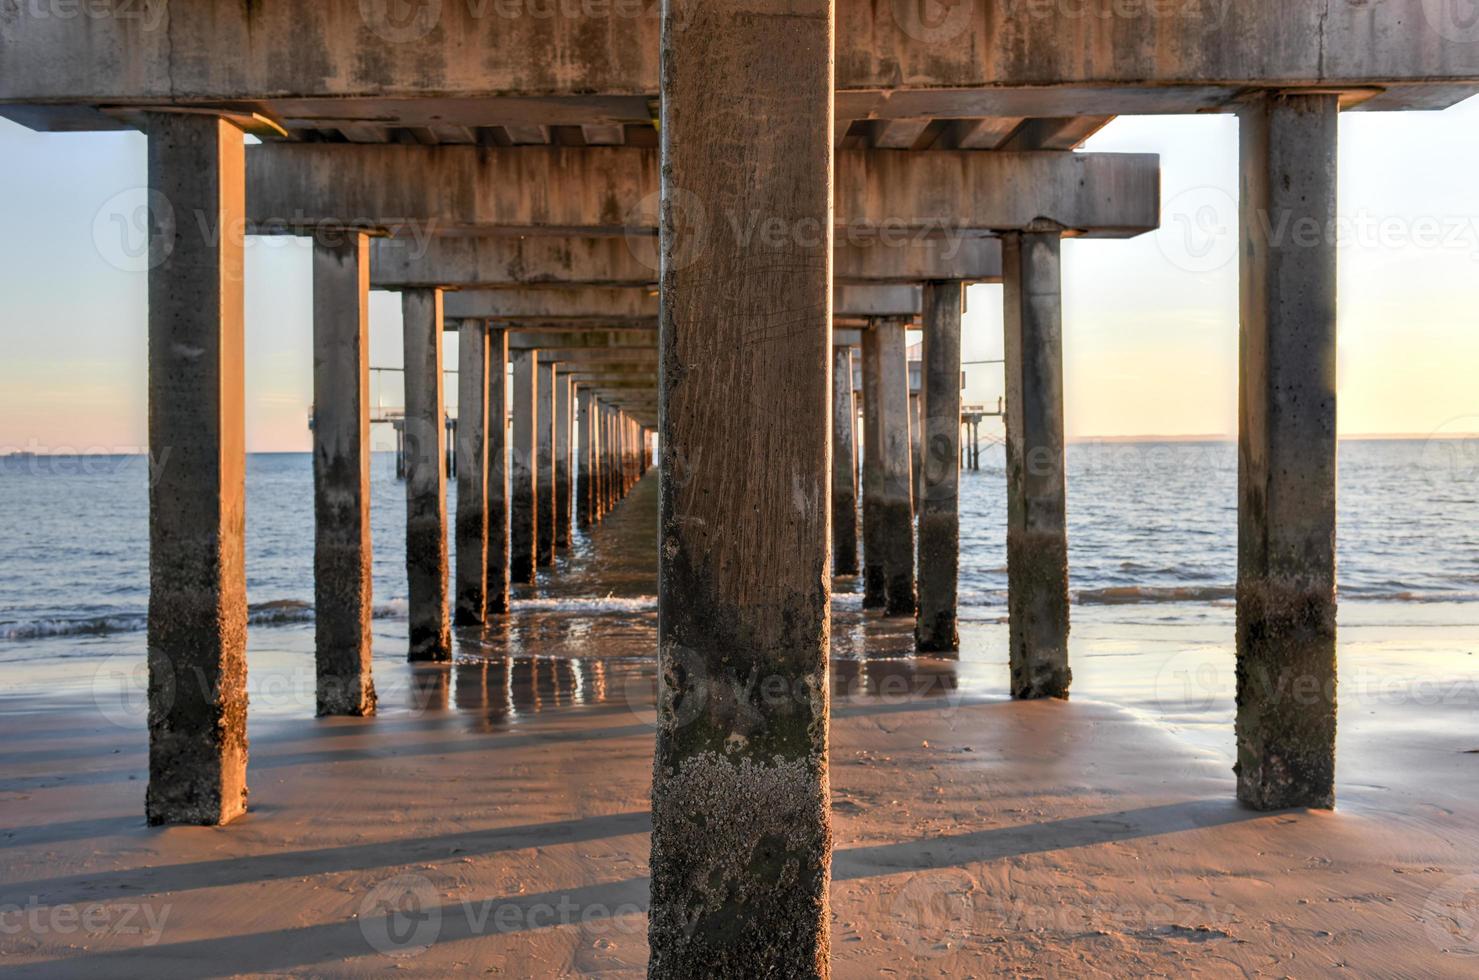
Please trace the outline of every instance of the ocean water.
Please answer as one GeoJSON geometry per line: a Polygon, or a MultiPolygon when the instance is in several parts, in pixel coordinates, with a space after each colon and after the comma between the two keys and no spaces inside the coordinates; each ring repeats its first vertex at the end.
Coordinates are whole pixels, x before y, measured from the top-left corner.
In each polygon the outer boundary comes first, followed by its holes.
{"type": "MultiPolygon", "coordinates": [[[[1078,443],[1069,448],[1070,585],[1078,606],[1131,605],[1192,617],[1230,604],[1236,572],[1236,449],[1230,442],[1078,443]]],[[[147,461],[142,457],[7,458],[0,463],[0,640],[0,659],[14,659],[17,643],[46,636],[142,632],[147,608],[147,461]]],[[[1479,617],[1479,440],[1343,441],[1340,454],[1338,561],[1341,608],[1365,602],[1474,605],[1479,617]]],[[[247,571],[251,621],[257,627],[311,621],[313,524],[311,457],[307,454],[250,455],[247,470],[247,571]]],[[[997,621],[1006,613],[1005,496],[1002,448],[983,447],[981,471],[962,474],[960,603],[963,620],[997,621]]],[[[651,609],[656,541],[638,524],[608,545],[600,581],[562,573],[588,556],[592,541],[578,534],[571,553],[535,588],[517,594],[528,607],[619,613],[651,609]]],[[[376,454],[371,468],[376,614],[393,618],[404,614],[406,590],[403,560],[404,492],[389,454],[376,454]]],[[[838,581],[838,593],[855,592],[856,582],[838,581]]]]}

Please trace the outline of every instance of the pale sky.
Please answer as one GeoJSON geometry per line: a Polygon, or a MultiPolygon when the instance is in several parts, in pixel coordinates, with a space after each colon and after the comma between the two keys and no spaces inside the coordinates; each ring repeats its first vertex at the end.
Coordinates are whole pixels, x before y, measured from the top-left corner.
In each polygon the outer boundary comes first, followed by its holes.
{"type": "MultiPolygon", "coordinates": [[[[145,442],[146,282],[139,229],[117,224],[142,198],[146,145],[139,134],[36,134],[0,119],[0,420],[0,449],[133,451],[145,442]]],[[[1069,438],[1155,434],[1233,434],[1236,428],[1237,276],[1236,260],[1237,126],[1233,116],[1121,117],[1088,142],[1088,150],[1158,152],[1163,170],[1163,228],[1131,241],[1069,241],[1064,248],[1064,352],[1069,438]]],[[[1479,432],[1479,180],[1479,98],[1443,113],[1343,114],[1340,133],[1340,427],[1342,434],[1479,432]]],[[[252,451],[308,450],[306,418],[311,396],[311,279],[306,240],[251,239],[247,253],[247,435],[252,451]]],[[[1001,356],[1001,287],[981,285],[970,290],[964,349],[967,361],[1001,356]]],[[[372,296],[372,364],[400,365],[399,298],[378,292],[372,296]]],[[[994,402],[1000,391],[1000,368],[968,366],[966,400],[994,402]]],[[[399,405],[399,381],[372,381],[372,396],[399,405]]],[[[446,347],[446,364],[455,366],[455,340],[446,347]]]]}

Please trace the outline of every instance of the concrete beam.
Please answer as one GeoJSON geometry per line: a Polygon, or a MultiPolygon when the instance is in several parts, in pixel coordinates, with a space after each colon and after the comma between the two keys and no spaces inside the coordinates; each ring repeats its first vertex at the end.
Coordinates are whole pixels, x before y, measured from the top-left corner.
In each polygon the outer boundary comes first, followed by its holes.
{"type": "MultiPolygon", "coordinates": [[[[265,143],[248,149],[248,211],[255,233],[279,233],[337,225],[374,228],[419,241],[445,234],[625,236],[657,267],[655,245],[649,254],[639,239],[656,234],[659,176],[656,151],[630,147],[563,148],[265,143]]],[[[1044,218],[1084,236],[1122,237],[1157,228],[1160,208],[1158,158],[1152,154],[855,150],[836,153],[835,214],[838,241],[864,246],[944,235],[1021,230],[1044,218]]],[[[777,239],[812,240],[818,233],[811,225],[789,225],[777,215],[728,213],[722,207],[691,205],[698,199],[680,195],[676,205],[693,228],[685,259],[734,245],[749,246],[777,239]]]]}
{"type": "MultiPolygon", "coordinates": [[[[422,4],[405,20],[393,4],[333,0],[315,5],[310,17],[292,0],[267,0],[237,5],[175,2],[168,6],[104,0],[104,15],[33,16],[23,4],[0,21],[0,102],[36,103],[5,112],[37,128],[115,128],[121,123],[99,107],[123,104],[217,104],[270,113],[290,126],[452,128],[650,124],[659,81],[658,5],[650,2],[568,5],[422,4]]],[[[1454,103],[1479,80],[1479,44],[1456,7],[1415,0],[1338,4],[1260,0],[1120,4],[960,3],[933,19],[917,6],[868,0],[837,0],[835,74],[838,119],[996,116],[1053,116],[1205,111],[1229,106],[1250,86],[1368,89],[1372,108],[1435,108],[1454,103]]]]}
{"type": "MultiPolygon", "coordinates": [[[[656,326],[660,298],[654,291],[642,289],[598,287],[560,287],[536,289],[467,290],[446,293],[445,313],[451,322],[470,317],[491,319],[506,324],[538,324],[548,321],[560,321],[570,325],[584,321],[609,325],[656,326]]],[[[850,317],[915,317],[921,310],[920,287],[904,285],[840,285],[833,288],[833,307],[836,315],[850,317]]]]}
{"type": "MultiPolygon", "coordinates": [[[[509,350],[533,349],[608,351],[614,353],[656,350],[657,334],[655,329],[647,330],[634,329],[610,331],[572,329],[568,331],[548,329],[534,331],[510,329],[507,333],[509,350]]],[[[851,328],[833,328],[833,344],[840,346],[860,346],[863,330],[851,328]]]]}
{"type": "MultiPolygon", "coordinates": [[[[456,289],[557,285],[657,287],[658,270],[650,255],[651,242],[638,247],[624,238],[475,236],[417,239],[379,238],[371,244],[371,288],[384,289],[439,286],[456,289]]],[[[886,237],[869,242],[841,243],[833,248],[833,279],[839,283],[913,283],[941,279],[988,283],[1001,280],[1001,244],[996,238],[951,238],[890,240],[886,237]]]]}

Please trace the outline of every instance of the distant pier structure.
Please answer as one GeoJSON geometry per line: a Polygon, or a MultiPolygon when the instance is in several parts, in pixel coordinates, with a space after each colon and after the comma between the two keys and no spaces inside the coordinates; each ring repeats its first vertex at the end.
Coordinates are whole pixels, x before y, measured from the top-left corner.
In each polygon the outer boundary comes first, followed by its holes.
{"type": "Polygon", "coordinates": [[[1479,88],[1479,42],[1461,4],[1300,0],[1118,5],[1105,17],[1074,4],[849,0],[666,0],[660,5],[505,5],[492,17],[481,4],[174,0],[163,6],[105,1],[72,18],[22,5],[0,17],[0,114],[39,131],[140,129],[148,135],[149,444],[173,453],[150,490],[150,769],[145,811],[151,824],[227,824],[247,800],[243,342],[246,233],[312,238],[316,634],[319,713],[371,714],[368,291],[401,293],[406,389],[402,422],[411,660],[448,662],[452,626],[509,615],[510,585],[534,581],[571,537],[619,504],[660,443],[659,705],[652,801],[650,975],[826,975],[829,969],[828,606],[833,572],[862,574],[867,607],[913,619],[918,650],[949,656],[956,638],[962,301],[968,283],[1003,283],[1010,691],[1018,698],[1067,698],[1070,686],[1063,417],[1061,246],[1066,237],[1129,238],[1160,223],[1160,169],[1155,155],[1076,151],[1115,114],[1232,113],[1240,119],[1240,360],[1237,797],[1251,807],[1333,806],[1335,725],[1336,237],[1337,134],[1340,111],[1444,109],[1479,88]],[[442,332],[458,331],[458,427],[445,429],[442,332]],[[456,554],[448,555],[446,443],[457,442],[456,554]],[[911,406],[904,335],[922,328],[921,390],[911,406]],[[770,690],[775,684],[795,697],[714,700],[708,692],[770,690]]]}

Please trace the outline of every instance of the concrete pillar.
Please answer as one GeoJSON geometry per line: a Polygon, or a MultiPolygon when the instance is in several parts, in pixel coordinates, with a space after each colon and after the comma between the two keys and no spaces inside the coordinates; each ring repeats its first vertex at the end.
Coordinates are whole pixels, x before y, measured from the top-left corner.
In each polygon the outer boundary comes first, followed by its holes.
{"type": "Polygon", "coordinates": [[[487,333],[488,364],[487,368],[488,446],[486,487],[487,499],[487,538],[485,584],[485,617],[504,615],[509,611],[510,561],[509,516],[510,485],[509,474],[509,437],[507,411],[509,393],[508,376],[509,361],[506,330],[494,329],[487,333]]]}
{"type": "Polygon", "coordinates": [[[908,374],[904,320],[879,318],[864,334],[863,351],[864,368],[865,438],[863,491],[865,608],[883,607],[887,615],[915,615],[913,519],[912,513],[908,374]]]}
{"type": "Polygon", "coordinates": [[[1257,809],[1333,806],[1336,720],[1336,626],[1335,559],[1337,446],[1336,439],[1336,249],[1330,235],[1336,216],[1338,96],[1268,94],[1247,103],[1241,114],[1241,309],[1239,481],[1239,572],[1237,592],[1237,793],[1240,801],[1257,809]]]}
{"type": "Polygon", "coordinates": [[[590,468],[590,523],[594,526],[600,523],[600,451],[600,400],[593,391],[590,395],[590,448],[584,452],[584,460],[590,468]]]}
{"type": "Polygon", "coordinates": [[[148,619],[149,769],[146,809],[149,824],[225,824],[245,811],[247,796],[246,600],[244,558],[243,228],[245,224],[243,135],[229,123],[208,115],[153,113],[146,116],[148,181],[152,201],[168,202],[173,212],[150,214],[148,295],[149,441],[158,476],[150,484],[150,595],[148,619]]]}
{"type": "Polygon", "coordinates": [[[536,436],[537,465],[536,524],[536,558],[539,566],[553,565],[555,552],[555,507],[556,493],[554,475],[556,364],[541,359],[537,369],[536,436]]]}
{"type": "Polygon", "coordinates": [[[834,348],[833,363],[833,445],[832,485],[833,571],[836,576],[856,576],[859,570],[858,539],[856,432],[853,390],[853,351],[848,345],[834,348]]]}
{"type": "Polygon", "coordinates": [[[601,462],[603,489],[603,515],[610,512],[616,501],[616,493],[614,467],[614,437],[613,414],[609,406],[604,406],[602,414],[602,455],[601,462]]]}
{"type": "Polygon", "coordinates": [[[369,238],[361,233],[327,231],[316,236],[313,248],[313,372],[314,394],[313,457],[315,517],[314,604],[317,715],[373,715],[376,701],[371,670],[373,598],[370,517],[370,471],[368,358],[369,238]]]}
{"type": "Polygon", "coordinates": [[[1069,610],[1067,556],[1061,332],[1060,232],[1053,229],[1003,235],[1005,318],[1006,457],[1008,493],[1009,658],[1014,698],[1067,698],[1071,677],[1068,656],[1069,610]]]}
{"type": "Polygon", "coordinates": [[[576,479],[576,511],[578,526],[583,530],[588,530],[595,521],[595,475],[593,469],[594,434],[593,415],[595,408],[592,389],[582,386],[577,393],[577,425],[578,453],[576,479]]]}
{"type": "Polygon", "coordinates": [[[489,367],[487,325],[482,319],[463,319],[459,325],[458,394],[459,404],[456,437],[457,480],[455,621],[463,626],[483,623],[487,601],[488,485],[489,367]]]}
{"type": "Polygon", "coordinates": [[[909,398],[909,431],[911,506],[916,515],[921,495],[921,434],[923,427],[922,398],[918,392],[911,391],[909,398]]]}
{"type": "Polygon", "coordinates": [[[448,578],[446,480],[443,466],[445,433],[442,388],[443,373],[441,347],[443,326],[442,293],[440,289],[411,289],[403,292],[407,521],[406,561],[409,590],[410,661],[443,661],[451,659],[450,623],[448,617],[448,578]]]}
{"type": "Polygon", "coordinates": [[[649,976],[660,979],[707,975],[821,977],[829,973],[828,885],[831,843],[827,761],[830,598],[832,0],[668,1],[662,16],[663,303],[659,321],[662,470],[659,595],[660,703],[653,788],[649,976]],[[735,231],[756,214],[795,233],[764,241],[735,231]],[[707,234],[681,219],[686,200],[708,214],[707,234]]]}
{"type": "Polygon", "coordinates": [[[916,646],[922,652],[953,652],[959,649],[957,626],[957,586],[959,555],[959,519],[958,512],[961,411],[961,324],[964,294],[960,281],[926,283],[923,293],[922,413],[920,499],[918,507],[918,609],[916,625],[916,646]]]}
{"type": "Polygon", "coordinates": [[[535,583],[538,514],[537,501],[538,479],[536,434],[538,353],[532,350],[519,350],[513,356],[511,417],[510,482],[511,489],[510,524],[510,578],[513,583],[530,584],[535,583]]]}
{"type": "Polygon", "coordinates": [[[561,375],[556,379],[555,392],[555,446],[554,469],[555,505],[555,543],[557,547],[568,548],[571,542],[571,468],[572,457],[573,382],[568,375],[561,375]]]}

